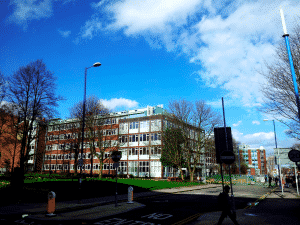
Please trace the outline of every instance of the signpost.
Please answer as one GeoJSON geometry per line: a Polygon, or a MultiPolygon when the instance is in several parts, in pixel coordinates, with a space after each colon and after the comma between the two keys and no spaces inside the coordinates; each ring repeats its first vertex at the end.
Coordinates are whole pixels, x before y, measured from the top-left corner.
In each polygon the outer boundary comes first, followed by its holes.
{"type": "MultiPolygon", "coordinates": [[[[297,162],[299,162],[300,160],[300,151],[293,149],[290,152],[289,150],[288,156],[291,161],[295,162],[295,163],[298,168],[297,162]]],[[[298,183],[298,178],[296,168],[294,168],[295,172],[295,176],[297,189],[297,193],[299,196],[298,183]]]]}
{"type": "Polygon", "coordinates": [[[111,155],[112,160],[116,163],[113,164],[113,166],[116,170],[116,187],[115,202],[115,207],[119,206],[117,204],[117,169],[119,166],[119,162],[122,156],[122,152],[118,151],[113,151],[111,155]]]}

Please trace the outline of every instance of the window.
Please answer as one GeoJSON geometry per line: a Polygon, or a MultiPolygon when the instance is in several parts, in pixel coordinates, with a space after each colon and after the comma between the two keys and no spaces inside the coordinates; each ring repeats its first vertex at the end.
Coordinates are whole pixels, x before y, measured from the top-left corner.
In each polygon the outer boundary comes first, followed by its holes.
{"type": "Polygon", "coordinates": [[[149,172],[149,161],[140,161],[139,164],[139,172],[149,172]]]}
{"type": "MultiPolygon", "coordinates": [[[[146,141],[146,136],[147,138],[146,134],[140,134],[140,141],[146,141]]],[[[149,135],[148,134],[148,136],[149,136],[149,135]]]]}
{"type": "Polygon", "coordinates": [[[129,155],[138,155],[138,148],[130,148],[129,151],[129,155]]]}
{"type": "Polygon", "coordinates": [[[138,142],[138,135],[130,135],[129,138],[129,142],[138,142]]]}
{"type": "Polygon", "coordinates": [[[105,152],[104,157],[105,158],[109,158],[110,157],[110,153],[109,152],[105,152]]]}
{"type": "Polygon", "coordinates": [[[119,163],[118,172],[127,172],[127,162],[121,162],[119,163]]]}
{"type": "Polygon", "coordinates": [[[157,134],[158,140],[161,140],[161,134],[159,133],[157,134]]]}
{"type": "Polygon", "coordinates": [[[128,142],[127,141],[127,136],[120,136],[119,138],[119,142],[122,143],[128,142]]]}
{"type": "Polygon", "coordinates": [[[97,169],[99,169],[99,165],[97,164],[93,164],[93,169],[99,170],[97,169]]]}
{"type": "Polygon", "coordinates": [[[91,158],[91,154],[89,152],[87,155],[88,160],[89,159],[91,158]]]}
{"type": "Polygon", "coordinates": [[[61,159],[61,155],[59,153],[58,157],[59,161],[61,159]]]}
{"type": "Polygon", "coordinates": [[[152,133],[151,136],[151,141],[160,140],[161,140],[161,134],[159,133],[152,133]]]}
{"type": "Polygon", "coordinates": [[[134,161],[136,162],[128,162],[128,171],[129,173],[133,173],[139,171],[137,170],[138,168],[138,162],[134,161]]]}
{"type": "Polygon", "coordinates": [[[130,129],[138,129],[138,123],[140,122],[131,122],[130,125],[130,129]]]}
{"type": "Polygon", "coordinates": [[[161,154],[161,148],[159,147],[151,147],[151,154],[154,155],[161,154]]]}
{"type": "Polygon", "coordinates": [[[149,155],[149,151],[148,147],[140,147],[140,155],[149,155]]]}

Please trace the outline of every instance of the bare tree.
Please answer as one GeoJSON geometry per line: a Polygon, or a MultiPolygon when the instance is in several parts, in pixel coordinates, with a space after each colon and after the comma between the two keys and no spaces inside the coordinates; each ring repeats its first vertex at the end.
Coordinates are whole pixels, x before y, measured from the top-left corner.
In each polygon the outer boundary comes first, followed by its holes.
{"type": "Polygon", "coordinates": [[[0,70],[0,109],[1,107],[2,106],[4,102],[2,101],[4,100],[6,96],[6,92],[8,84],[7,78],[5,78],[5,77],[0,70]]]}
{"type": "MultiPolygon", "coordinates": [[[[104,158],[104,154],[108,149],[113,150],[118,150],[118,144],[116,128],[113,128],[113,122],[116,119],[109,115],[109,109],[105,108],[99,99],[95,96],[89,96],[86,102],[85,129],[86,129],[85,134],[86,141],[89,141],[91,168],[90,172],[92,175],[93,167],[93,159],[95,155],[98,158],[100,163],[100,170],[99,177],[102,178],[102,171],[104,158]],[[109,130],[107,125],[111,126],[109,130]],[[97,151],[99,148],[99,152],[97,151]]],[[[70,112],[72,118],[76,118],[81,122],[83,115],[83,102],[79,102],[72,108],[70,112]]],[[[82,122],[81,123],[81,129],[82,127],[82,122]]]]}
{"type": "Polygon", "coordinates": [[[181,129],[179,128],[168,128],[164,131],[163,136],[163,148],[160,160],[163,166],[170,166],[174,168],[178,168],[180,171],[182,180],[184,180],[183,172],[182,168],[186,167],[186,159],[184,155],[183,148],[183,144],[185,140],[184,136],[181,129]]]}
{"type": "Polygon", "coordinates": [[[55,95],[55,88],[56,90],[55,79],[53,73],[47,70],[46,66],[42,60],[38,60],[28,64],[27,66],[21,68],[10,77],[8,78],[9,86],[7,96],[9,102],[18,107],[18,112],[22,122],[22,131],[21,138],[22,136],[20,156],[20,179],[24,180],[25,165],[28,160],[30,147],[33,137],[32,138],[33,122],[39,118],[51,118],[57,112],[54,107],[58,106],[57,102],[63,99],[55,95]]]}
{"type": "Polygon", "coordinates": [[[221,117],[218,113],[214,112],[210,106],[206,104],[206,102],[202,100],[196,101],[194,105],[190,102],[182,99],[178,101],[171,101],[169,104],[169,111],[174,117],[176,122],[182,130],[185,138],[183,151],[185,156],[187,160],[187,164],[190,175],[190,181],[193,181],[195,172],[198,165],[202,165],[205,169],[205,149],[209,147],[210,141],[211,136],[215,127],[221,125],[221,117]]]}
{"type": "MultiPolygon", "coordinates": [[[[289,129],[286,134],[294,138],[300,139],[298,111],[294,90],[293,80],[291,74],[289,60],[285,44],[286,43],[282,42],[277,46],[274,64],[271,65],[265,62],[266,68],[266,72],[260,71],[259,73],[265,77],[266,81],[265,83],[261,85],[261,90],[264,96],[264,103],[262,107],[260,107],[260,111],[272,115],[279,121],[286,125],[289,129]]],[[[294,34],[290,36],[289,41],[290,39],[291,50],[298,88],[299,89],[300,81],[300,72],[299,74],[300,66],[300,27],[298,24],[294,30],[294,34]]]]}

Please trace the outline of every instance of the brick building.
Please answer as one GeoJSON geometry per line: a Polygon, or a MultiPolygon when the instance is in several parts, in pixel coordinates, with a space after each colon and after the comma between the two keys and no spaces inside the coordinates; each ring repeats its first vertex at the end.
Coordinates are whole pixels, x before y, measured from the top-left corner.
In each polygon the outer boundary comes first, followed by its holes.
{"type": "MultiPolygon", "coordinates": [[[[176,123],[171,117],[164,114],[163,105],[153,107],[149,107],[141,109],[111,113],[99,129],[100,129],[103,135],[103,144],[102,149],[105,147],[103,170],[103,174],[115,174],[115,170],[113,167],[113,161],[109,158],[110,152],[117,150],[122,151],[122,157],[119,163],[118,174],[130,174],[141,177],[164,177],[178,175],[179,171],[172,168],[163,168],[160,161],[162,146],[162,133],[164,127],[177,127],[176,123]]],[[[66,172],[75,173],[75,159],[74,146],[79,145],[78,159],[81,158],[80,122],[74,119],[65,120],[55,119],[48,124],[45,136],[45,150],[42,171],[47,174],[51,171],[55,173],[61,173],[66,172]]],[[[90,143],[85,139],[84,146],[84,152],[82,156],[84,164],[84,173],[90,173],[92,167],[93,174],[99,173],[100,169],[100,160],[95,155],[91,161],[90,143]]],[[[190,125],[185,125],[188,127],[187,134],[191,141],[197,140],[200,133],[198,129],[190,125]]],[[[204,174],[203,164],[196,165],[199,173],[204,174]]],[[[100,154],[99,146],[96,142],[96,153],[100,154]]],[[[203,162],[205,157],[202,157],[203,162]]],[[[81,169],[77,167],[78,171],[81,169]]]]}
{"type": "Polygon", "coordinates": [[[267,174],[267,163],[265,150],[262,146],[259,148],[250,148],[250,146],[245,144],[243,144],[239,146],[240,153],[242,154],[245,161],[248,166],[248,174],[251,175],[263,175],[267,174]]]}
{"type": "Polygon", "coordinates": [[[14,130],[14,125],[18,122],[18,118],[12,114],[8,113],[0,108],[0,173],[3,173],[7,171],[11,171],[13,167],[17,167],[19,165],[20,153],[20,137],[17,137],[17,134],[15,128],[14,130]]]}

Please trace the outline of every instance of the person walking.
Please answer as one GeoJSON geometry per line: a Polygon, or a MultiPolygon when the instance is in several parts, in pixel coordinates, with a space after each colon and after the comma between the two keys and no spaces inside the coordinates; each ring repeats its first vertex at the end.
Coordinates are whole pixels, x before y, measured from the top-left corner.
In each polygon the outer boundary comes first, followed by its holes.
{"type": "Polygon", "coordinates": [[[276,186],[279,186],[277,185],[279,180],[277,176],[275,179],[276,186]]]}
{"type": "Polygon", "coordinates": [[[269,176],[269,187],[271,187],[271,184],[272,178],[273,177],[269,176]]]}
{"type": "Polygon", "coordinates": [[[265,175],[265,185],[267,182],[267,175],[265,175]]]}
{"type": "Polygon", "coordinates": [[[238,225],[238,223],[236,219],[236,214],[234,211],[233,213],[232,204],[228,195],[230,188],[227,184],[224,188],[224,192],[220,193],[219,198],[218,196],[218,201],[220,206],[222,210],[222,213],[219,219],[218,224],[219,225],[221,225],[225,217],[229,216],[229,217],[233,222],[236,225],[238,225]]]}

